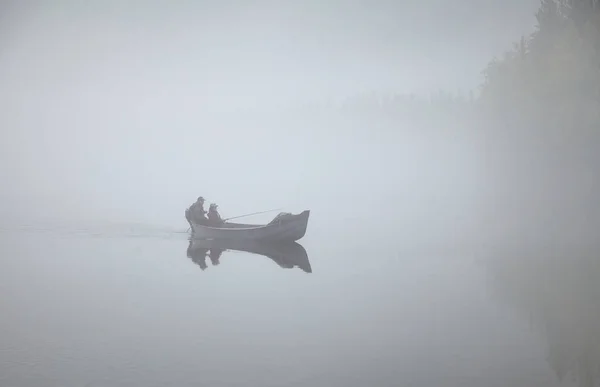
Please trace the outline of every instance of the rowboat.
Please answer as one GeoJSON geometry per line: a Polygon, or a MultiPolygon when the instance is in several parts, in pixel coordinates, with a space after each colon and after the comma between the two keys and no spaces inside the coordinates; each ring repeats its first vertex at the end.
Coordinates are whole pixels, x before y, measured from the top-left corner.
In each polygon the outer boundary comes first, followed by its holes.
{"type": "Polygon", "coordinates": [[[221,239],[234,241],[239,240],[267,241],[276,242],[293,242],[303,238],[306,233],[310,210],[305,210],[299,214],[281,213],[276,216],[270,223],[261,225],[236,223],[226,222],[217,226],[198,224],[192,221],[191,226],[192,237],[196,239],[221,239]]]}
{"type": "Polygon", "coordinates": [[[187,251],[187,256],[204,270],[207,266],[205,260],[207,253],[214,265],[219,264],[219,260],[222,252],[228,250],[244,252],[264,256],[269,258],[282,268],[292,268],[297,267],[307,273],[312,273],[312,269],[308,257],[307,253],[303,246],[295,242],[270,242],[246,240],[222,240],[215,239],[211,240],[190,238],[190,242],[187,251]]]}

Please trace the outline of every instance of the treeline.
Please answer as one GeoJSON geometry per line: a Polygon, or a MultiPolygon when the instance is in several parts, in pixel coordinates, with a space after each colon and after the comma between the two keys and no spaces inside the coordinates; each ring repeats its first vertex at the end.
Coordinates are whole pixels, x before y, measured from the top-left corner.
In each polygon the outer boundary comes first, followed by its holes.
{"type": "Polygon", "coordinates": [[[587,131],[597,127],[600,117],[600,5],[599,0],[542,0],[537,15],[537,27],[533,34],[525,36],[500,58],[493,60],[484,71],[485,80],[482,86],[480,99],[487,111],[497,117],[525,124],[531,130],[540,129],[542,124],[546,130],[565,130],[572,135],[581,135],[587,131]],[[574,124],[579,131],[574,133],[574,124]]]}
{"type": "Polygon", "coordinates": [[[525,36],[500,58],[494,59],[483,72],[485,78],[478,101],[478,109],[481,117],[480,126],[485,132],[488,173],[488,209],[485,223],[503,227],[507,238],[532,240],[543,243],[565,243],[575,245],[599,241],[600,213],[597,203],[600,191],[600,2],[596,0],[542,0],[537,15],[537,27],[531,35],[525,36]]]}
{"type": "Polygon", "coordinates": [[[495,260],[495,270],[508,298],[525,309],[546,332],[549,343],[548,361],[561,381],[567,377],[576,385],[596,385],[600,376],[598,358],[600,342],[596,340],[599,315],[594,303],[600,269],[598,264],[600,237],[600,110],[600,0],[542,0],[537,15],[537,25],[533,34],[524,37],[500,58],[493,59],[484,71],[484,80],[477,103],[481,116],[480,127],[486,134],[488,190],[483,228],[503,237],[498,245],[524,245],[532,249],[505,249],[504,260],[495,260]]]}

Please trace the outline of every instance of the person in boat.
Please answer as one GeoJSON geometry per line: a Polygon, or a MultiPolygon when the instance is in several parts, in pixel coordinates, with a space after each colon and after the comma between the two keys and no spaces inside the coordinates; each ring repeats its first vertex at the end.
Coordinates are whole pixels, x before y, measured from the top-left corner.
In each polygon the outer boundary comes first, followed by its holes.
{"type": "Polygon", "coordinates": [[[186,218],[191,227],[192,222],[199,224],[205,224],[207,220],[206,216],[206,212],[204,209],[204,205],[205,199],[201,196],[197,198],[196,202],[191,205],[186,211],[186,218]]]}
{"type": "Polygon", "coordinates": [[[209,207],[208,216],[208,223],[212,226],[216,226],[221,225],[225,223],[222,219],[218,211],[218,206],[216,203],[212,203],[209,207]]]}

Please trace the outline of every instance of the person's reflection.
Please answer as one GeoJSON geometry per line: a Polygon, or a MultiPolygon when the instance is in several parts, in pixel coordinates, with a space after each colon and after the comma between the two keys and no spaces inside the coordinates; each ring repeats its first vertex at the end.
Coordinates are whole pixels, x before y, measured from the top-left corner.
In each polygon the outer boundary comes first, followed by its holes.
{"type": "Polygon", "coordinates": [[[218,249],[212,248],[214,249],[210,249],[209,256],[210,259],[213,266],[219,265],[220,264],[219,260],[224,250],[220,249],[218,249]]]}
{"type": "Polygon", "coordinates": [[[189,258],[201,268],[201,270],[205,270],[208,267],[206,263],[206,257],[209,249],[204,248],[200,248],[192,249],[193,242],[190,240],[187,251],[187,257],[189,258]]]}

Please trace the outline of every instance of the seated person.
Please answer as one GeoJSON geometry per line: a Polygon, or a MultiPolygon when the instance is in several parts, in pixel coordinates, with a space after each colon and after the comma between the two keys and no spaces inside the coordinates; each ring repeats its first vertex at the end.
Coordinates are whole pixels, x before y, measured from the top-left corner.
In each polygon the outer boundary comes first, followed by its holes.
{"type": "Polygon", "coordinates": [[[218,205],[214,203],[212,203],[209,208],[208,215],[208,224],[212,226],[215,225],[220,225],[224,223],[225,223],[222,219],[217,209],[218,205]]]}

